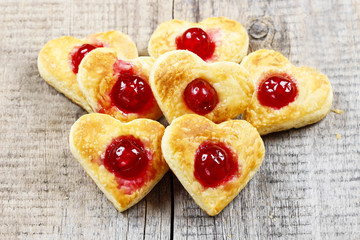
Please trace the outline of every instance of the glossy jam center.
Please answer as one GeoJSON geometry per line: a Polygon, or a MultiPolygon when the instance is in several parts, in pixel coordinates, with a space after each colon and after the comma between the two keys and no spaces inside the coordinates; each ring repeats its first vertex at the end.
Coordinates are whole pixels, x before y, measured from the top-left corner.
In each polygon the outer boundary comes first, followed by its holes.
{"type": "Polygon", "coordinates": [[[76,74],[78,73],[78,69],[80,64],[82,60],[85,56],[86,55],[91,51],[99,47],[89,44],[84,44],[74,52],[72,53],[71,60],[73,68],[73,72],[76,74]]]}
{"type": "Polygon", "coordinates": [[[298,91],[295,82],[291,80],[289,76],[272,76],[267,78],[259,85],[258,92],[258,99],[261,104],[265,106],[271,107],[275,109],[279,109],[287,105],[295,100],[298,91]]]}
{"type": "Polygon", "coordinates": [[[127,179],[133,179],[143,175],[148,164],[149,160],[143,145],[141,141],[132,136],[122,136],[122,137],[115,139],[109,146],[106,151],[104,161],[104,165],[108,171],[113,172],[117,177],[121,177],[127,179]]]}
{"type": "Polygon", "coordinates": [[[203,142],[198,148],[195,154],[194,177],[205,187],[216,187],[224,183],[232,178],[238,170],[238,166],[236,161],[236,157],[228,147],[224,144],[220,142],[203,142]]]}
{"type": "Polygon", "coordinates": [[[150,87],[146,81],[139,77],[128,73],[120,74],[117,81],[112,89],[110,96],[115,106],[122,110],[126,112],[135,113],[141,111],[149,102],[152,98],[152,92],[150,87]]]}
{"type": "Polygon", "coordinates": [[[209,58],[213,55],[215,49],[215,45],[210,38],[206,32],[200,28],[191,28],[187,30],[182,34],[182,35],[176,38],[176,42],[177,48],[178,49],[188,50],[196,54],[202,58],[204,60],[205,60],[209,58]]]}
{"type": "Polygon", "coordinates": [[[216,90],[205,80],[199,78],[194,80],[187,85],[184,92],[184,100],[186,104],[191,110],[200,115],[204,115],[212,111],[216,106],[218,102],[218,98],[216,90]]]}

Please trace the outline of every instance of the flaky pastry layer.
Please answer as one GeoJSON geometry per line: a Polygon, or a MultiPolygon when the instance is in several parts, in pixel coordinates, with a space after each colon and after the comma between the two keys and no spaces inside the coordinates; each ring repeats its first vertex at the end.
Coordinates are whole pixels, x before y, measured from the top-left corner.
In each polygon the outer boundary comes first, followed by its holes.
{"type": "Polygon", "coordinates": [[[161,23],[151,36],[148,46],[148,51],[150,56],[157,58],[161,55],[169,51],[176,50],[177,48],[175,41],[177,37],[182,35],[187,29],[195,27],[203,29],[211,38],[215,43],[215,50],[213,56],[207,60],[208,62],[223,61],[230,61],[239,63],[241,60],[248,52],[249,40],[246,30],[241,24],[234,20],[223,17],[210,17],[198,23],[193,23],[177,19],[161,23]]]}
{"type": "MultiPolygon", "coordinates": [[[[95,112],[102,112],[110,115],[122,121],[126,122],[138,118],[143,118],[158,119],[163,115],[155,100],[151,106],[143,112],[139,113],[126,113],[111,104],[110,92],[117,81],[118,77],[114,71],[114,65],[118,60],[116,52],[112,49],[106,48],[99,48],[92,51],[85,56],[79,67],[79,70],[77,78],[80,88],[92,110],[95,112]]],[[[149,77],[151,69],[155,60],[150,57],[140,57],[128,60],[124,60],[128,65],[124,67],[131,67],[135,75],[141,77],[144,81],[149,82],[149,77]]]]}
{"type": "Polygon", "coordinates": [[[89,36],[83,39],[79,39],[68,36],[58,38],[47,42],[40,52],[38,58],[38,66],[39,72],[43,79],[60,92],[89,112],[93,112],[92,111],[79,88],[76,78],[76,74],[73,72],[71,64],[71,53],[74,48],[82,46],[84,44],[102,44],[106,47],[113,48],[117,53],[119,57],[129,59],[136,58],[138,55],[136,46],[129,36],[117,31],[108,31],[110,32],[99,33],[89,36]]]}
{"type": "Polygon", "coordinates": [[[162,141],[162,149],[164,157],[170,168],[198,205],[208,214],[212,216],[217,214],[234,199],[254,175],[260,166],[264,156],[265,150],[263,142],[256,129],[247,122],[243,120],[230,120],[217,125],[206,118],[195,114],[188,114],[175,119],[166,129],[162,141]],[[208,140],[222,142],[230,147],[237,157],[240,174],[229,181],[215,188],[205,188],[198,182],[194,176],[194,169],[195,153],[201,143],[208,140]]]}
{"type": "Polygon", "coordinates": [[[124,211],[138,202],[156,185],[168,170],[168,166],[162,157],[161,146],[161,141],[164,131],[164,126],[155,121],[147,119],[137,119],[128,123],[123,123],[115,119],[108,115],[96,113],[92,113],[83,116],[77,120],[71,128],[69,140],[71,151],[73,155],[79,162],[88,174],[94,181],[101,190],[119,211],[124,211]],[[120,136],[125,136],[130,135],[141,140],[146,150],[150,152],[152,156],[148,170],[155,171],[155,177],[147,182],[141,187],[134,191],[126,186],[121,186],[116,179],[115,175],[107,170],[101,163],[100,159],[104,156],[106,150],[113,140],[120,136]]]}
{"type": "Polygon", "coordinates": [[[262,81],[268,76],[285,74],[291,76],[295,81],[298,90],[298,94],[294,101],[288,105],[279,109],[274,109],[270,107],[264,106],[258,101],[258,91],[256,90],[250,104],[243,115],[243,119],[249,122],[256,127],[261,135],[293,128],[299,128],[319,121],[327,115],[331,108],[333,96],[332,88],[327,76],[312,68],[306,67],[294,67],[281,53],[271,50],[263,49],[252,53],[243,59],[241,64],[249,73],[249,78],[254,82],[256,89],[262,81]]]}
{"type": "Polygon", "coordinates": [[[192,81],[198,78],[202,78],[212,85],[217,92],[219,101],[215,108],[209,113],[204,116],[217,123],[236,117],[244,111],[250,102],[254,89],[253,83],[248,78],[247,71],[238,64],[230,62],[225,62],[207,63],[195,54],[189,51],[181,50],[175,50],[164,54],[156,60],[150,75],[150,84],[156,99],[164,115],[169,123],[177,117],[186,114],[194,113],[186,104],[183,97],[183,93],[187,85],[192,81]]]}

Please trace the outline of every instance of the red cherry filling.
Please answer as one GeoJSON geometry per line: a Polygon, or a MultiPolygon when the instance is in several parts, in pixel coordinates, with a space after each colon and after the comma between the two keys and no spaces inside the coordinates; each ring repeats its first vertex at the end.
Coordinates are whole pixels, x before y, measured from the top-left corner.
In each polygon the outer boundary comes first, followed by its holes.
{"type": "Polygon", "coordinates": [[[195,154],[194,177],[205,187],[216,187],[228,181],[235,175],[238,170],[238,164],[236,160],[237,158],[235,154],[223,143],[219,142],[211,142],[207,141],[200,144],[195,154]]]}
{"type": "Polygon", "coordinates": [[[196,54],[202,58],[204,60],[205,60],[209,58],[213,55],[215,49],[215,45],[210,38],[206,32],[200,28],[191,28],[187,30],[182,34],[182,35],[176,38],[176,42],[177,48],[178,49],[188,50],[196,54]]]}
{"type": "Polygon", "coordinates": [[[148,165],[149,161],[148,155],[141,141],[133,136],[123,136],[116,139],[110,144],[106,150],[104,161],[104,165],[107,170],[115,174],[115,176],[127,179],[134,179],[139,177],[145,174],[145,171],[148,165]]]}
{"type": "Polygon", "coordinates": [[[298,91],[295,82],[288,76],[272,76],[267,78],[259,85],[258,90],[258,99],[261,104],[265,106],[271,107],[275,109],[279,109],[287,105],[295,100],[298,91]]]}
{"type": "Polygon", "coordinates": [[[79,66],[83,58],[91,51],[99,47],[103,47],[101,46],[96,46],[89,44],[85,44],[81,46],[75,51],[71,53],[71,60],[73,69],[72,69],[75,74],[77,74],[79,66]]]}
{"type": "Polygon", "coordinates": [[[110,96],[114,105],[124,112],[130,113],[134,113],[138,112],[142,110],[150,103],[153,96],[151,89],[149,85],[146,81],[141,78],[130,73],[125,72],[125,73],[119,75],[118,79],[111,91],[110,96]]]}
{"type": "Polygon", "coordinates": [[[191,110],[200,115],[204,115],[212,111],[216,106],[218,102],[218,98],[216,90],[206,81],[202,79],[198,78],[189,83],[185,89],[184,94],[184,100],[186,104],[191,110]]]}

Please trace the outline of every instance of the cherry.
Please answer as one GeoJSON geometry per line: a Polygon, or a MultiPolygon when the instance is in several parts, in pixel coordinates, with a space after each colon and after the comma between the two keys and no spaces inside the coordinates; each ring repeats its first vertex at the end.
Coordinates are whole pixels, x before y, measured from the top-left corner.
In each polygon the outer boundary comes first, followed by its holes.
{"type": "Polygon", "coordinates": [[[258,99],[261,104],[275,109],[279,109],[287,105],[295,100],[298,91],[295,82],[288,76],[272,76],[267,78],[259,85],[258,92],[258,99]]]}
{"type": "Polygon", "coordinates": [[[144,107],[148,105],[149,101],[153,98],[153,94],[149,85],[146,81],[139,77],[126,72],[119,75],[118,79],[111,91],[110,96],[114,105],[123,111],[132,113],[142,111],[144,107]]]}
{"type": "Polygon", "coordinates": [[[204,115],[212,111],[216,106],[218,102],[218,98],[216,90],[205,80],[198,78],[189,83],[185,89],[183,97],[186,104],[191,110],[200,115],[204,115]]]}
{"type": "Polygon", "coordinates": [[[121,177],[127,179],[134,179],[144,174],[146,168],[149,162],[149,159],[142,143],[140,140],[132,136],[123,136],[114,140],[108,147],[105,152],[104,165],[107,170],[114,173],[117,177],[121,177]]]}
{"type": "Polygon", "coordinates": [[[208,59],[209,58],[213,55],[215,49],[215,45],[214,42],[212,42],[210,38],[206,32],[200,28],[190,28],[185,31],[182,35],[176,38],[176,42],[177,48],[178,49],[188,50],[196,54],[202,58],[204,60],[208,59]]]}
{"type": "Polygon", "coordinates": [[[237,171],[238,167],[235,154],[224,144],[220,142],[216,142],[204,141],[198,148],[195,154],[194,177],[205,187],[216,187],[228,181],[234,176],[237,171]]]}
{"type": "Polygon", "coordinates": [[[78,69],[81,62],[84,57],[91,51],[99,47],[89,44],[85,44],[76,50],[78,51],[73,52],[71,56],[71,60],[73,68],[73,72],[76,74],[78,73],[78,69]]]}

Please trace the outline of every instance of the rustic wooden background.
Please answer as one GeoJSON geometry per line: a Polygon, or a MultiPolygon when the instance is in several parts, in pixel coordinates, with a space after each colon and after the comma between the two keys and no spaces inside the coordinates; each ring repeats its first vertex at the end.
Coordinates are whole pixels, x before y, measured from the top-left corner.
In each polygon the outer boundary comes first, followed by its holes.
{"type": "Polygon", "coordinates": [[[292,1],[282,0],[278,1],[188,0],[117,1],[113,0],[76,1],[26,0],[20,1],[0,0],[0,225],[0,239],[360,239],[360,54],[360,1],[292,1]],[[252,181],[248,185],[222,213],[215,217],[208,217],[194,202],[172,174],[168,173],[158,186],[141,202],[124,213],[118,213],[83,170],[71,154],[68,147],[68,135],[71,125],[85,112],[44,82],[38,74],[36,63],[38,52],[48,40],[65,35],[83,37],[92,33],[116,29],[129,34],[136,42],[141,54],[146,55],[147,43],[151,34],[159,23],[174,18],[197,21],[211,16],[225,16],[238,20],[249,30],[251,50],[270,48],[280,51],[295,64],[313,66],[328,75],[334,90],[333,108],[345,110],[343,114],[329,113],[327,117],[319,123],[300,129],[274,134],[264,137],[267,152],[262,166],[252,181]]]}

